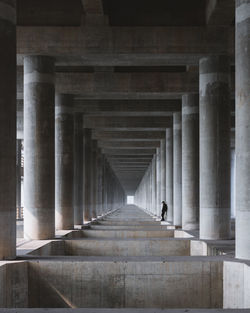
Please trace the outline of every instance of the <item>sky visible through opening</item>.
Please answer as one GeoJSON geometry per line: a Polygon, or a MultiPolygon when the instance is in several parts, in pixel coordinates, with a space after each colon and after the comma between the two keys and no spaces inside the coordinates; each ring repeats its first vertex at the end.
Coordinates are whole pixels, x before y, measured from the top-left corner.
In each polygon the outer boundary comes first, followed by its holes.
{"type": "Polygon", "coordinates": [[[134,196],[127,196],[127,204],[134,204],[134,196]]]}

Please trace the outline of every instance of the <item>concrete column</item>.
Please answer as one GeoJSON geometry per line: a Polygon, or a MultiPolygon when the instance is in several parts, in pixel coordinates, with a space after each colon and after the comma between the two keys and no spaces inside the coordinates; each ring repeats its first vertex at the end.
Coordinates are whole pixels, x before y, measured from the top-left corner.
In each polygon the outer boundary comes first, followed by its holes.
{"type": "Polygon", "coordinates": [[[149,179],[148,177],[149,181],[148,180],[149,187],[149,210],[152,215],[152,164],[150,164],[149,167],[149,179]]]}
{"type": "Polygon", "coordinates": [[[161,176],[161,201],[166,201],[166,139],[162,139],[161,142],[161,176]]]}
{"type": "Polygon", "coordinates": [[[200,60],[200,237],[203,239],[209,239],[213,240],[220,239],[230,239],[230,68],[228,56],[211,56],[200,60]]]}
{"type": "Polygon", "coordinates": [[[84,138],[83,121],[83,117],[82,113],[76,113],[74,117],[74,225],[82,225],[83,223],[84,191],[83,193],[84,183],[83,179],[84,149],[83,144],[84,138]]]}
{"type": "Polygon", "coordinates": [[[154,179],[153,164],[153,159],[150,164],[150,181],[151,195],[151,199],[150,210],[151,214],[154,214],[154,182],[153,177],[154,179]]]}
{"type": "MultiPolygon", "coordinates": [[[[22,173],[21,160],[22,140],[18,139],[17,141],[16,139],[16,207],[18,210],[18,211],[20,215],[21,203],[21,177],[22,173]]],[[[18,218],[21,218],[21,216],[18,216],[18,218]]]]}
{"type": "MultiPolygon", "coordinates": [[[[74,121],[73,110],[74,98],[70,95],[56,94],[55,123],[55,205],[56,213],[55,217],[56,225],[56,229],[74,229],[74,121]]],[[[83,216],[82,211],[80,211],[78,218],[82,220],[83,216]]]]}
{"type": "Polygon", "coordinates": [[[235,164],[235,159],[236,157],[235,152],[235,148],[232,148],[231,146],[231,217],[235,218],[235,211],[236,207],[235,202],[235,186],[236,188],[235,181],[235,169],[236,171],[235,164]]]}
{"type": "Polygon", "coordinates": [[[157,155],[155,154],[153,159],[154,171],[154,213],[156,217],[158,213],[157,198],[157,155]]]}
{"type": "Polygon", "coordinates": [[[243,259],[250,259],[250,238],[249,234],[250,224],[250,193],[249,191],[250,181],[250,105],[249,101],[250,97],[250,17],[250,0],[236,0],[236,193],[236,257],[243,259]]]}
{"type": "Polygon", "coordinates": [[[0,141],[1,145],[0,156],[0,184],[1,188],[0,209],[0,259],[11,259],[15,258],[16,252],[16,189],[15,185],[16,181],[16,116],[16,23],[15,19],[16,11],[15,5],[16,1],[13,0],[7,1],[0,0],[0,36],[1,40],[0,57],[0,70],[1,74],[0,83],[0,141]]]}
{"type": "Polygon", "coordinates": [[[48,239],[55,237],[55,141],[54,137],[55,119],[55,97],[54,74],[54,59],[46,56],[26,56],[24,59],[24,163],[24,234],[26,238],[33,239],[48,239]]]}
{"type": "Polygon", "coordinates": [[[97,216],[101,216],[103,212],[102,205],[102,196],[103,188],[102,184],[103,174],[103,156],[100,148],[98,148],[97,153],[97,216]]]}
{"type": "Polygon", "coordinates": [[[84,144],[85,164],[85,190],[84,209],[84,222],[91,221],[92,217],[91,197],[91,143],[92,145],[91,138],[91,129],[86,128],[84,132],[85,136],[84,144]]]}
{"type": "Polygon", "coordinates": [[[151,213],[154,214],[155,214],[155,174],[154,163],[154,159],[153,157],[151,164],[151,183],[152,189],[151,206],[151,213]]]}
{"type": "Polygon", "coordinates": [[[107,172],[106,165],[107,167],[106,162],[107,162],[105,157],[103,157],[103,177],[102,181],[103,189],[102,199],[103,205],[103,213],[106,213],[107,211],[107,172]]]}
{"type": "Polygon", "coordinates": [[[161,200],[162,202],[161,195],[161,163],[160,148],[157,148],[156,157],[156,214],[159,218],[161,214],[161,200]]]}
{"type": "Polygon", "coordinates": [[[166,200],[168,207],[167,217],[167,221],[171,223],[173,222],[173,130],[172,128],[168,128],[167,130],[166,128],[166,200]]]}
{"type": "Polygon", "coordinates": [[[182,155],[181,120],[181,112],[176,112],[178,113],[174,113],[173,120],[173,224],[177,226],[181,226],[182,224],[182,166],[182,155]]]}
{"type": "Polygon", "coordinates": [[[199,228],[199,94],[187,94],[182,97],[182,228],[188,230],[195,230],[199,228]]]}
{"type": "Polygon", "coordinates": [[[91,203],[92,209],[92,218],[97,218],[97,142],[96,140],[92,140],[92,149],[91,170],[91,191],[92,199],[91,203]]]}

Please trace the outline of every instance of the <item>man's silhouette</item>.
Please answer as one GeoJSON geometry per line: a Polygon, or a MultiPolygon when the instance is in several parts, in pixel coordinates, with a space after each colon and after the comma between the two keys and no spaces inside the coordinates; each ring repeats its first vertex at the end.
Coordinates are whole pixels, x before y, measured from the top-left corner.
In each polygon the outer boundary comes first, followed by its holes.
{"type": "Polygon", "coordinates": [[[162,205],[163,203],[162,208],[162,215],[161,213],[162,218],[161,221],[165,221],[164,216],[166,212],[167,214],[168,207],[166,203],[164,202],[166,201],[162,201],[162,205]]]}

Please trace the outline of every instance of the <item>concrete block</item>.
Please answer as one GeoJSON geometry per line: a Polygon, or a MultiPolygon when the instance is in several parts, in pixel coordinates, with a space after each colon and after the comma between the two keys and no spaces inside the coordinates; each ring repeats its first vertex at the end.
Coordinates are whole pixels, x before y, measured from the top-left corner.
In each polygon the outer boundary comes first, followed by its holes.
{"type": "Polygon", "coordinates": [[[29,294],[32,307],[73,307],[132,308],[203,308],[222,307],[223,291],[219,289],[218,279],[222,282],[222,270],[223,266],[222,262],[216,262],[217,266],[208,261],[184,261],[176,260],[163,262],[151,261],[122,262],[122,261],[95,260],[82,262],[75,259],[73,264],[71,260],[56,261],[49,261],[47,260],[29,263],[29,283],[30,289],[29,294]]]}

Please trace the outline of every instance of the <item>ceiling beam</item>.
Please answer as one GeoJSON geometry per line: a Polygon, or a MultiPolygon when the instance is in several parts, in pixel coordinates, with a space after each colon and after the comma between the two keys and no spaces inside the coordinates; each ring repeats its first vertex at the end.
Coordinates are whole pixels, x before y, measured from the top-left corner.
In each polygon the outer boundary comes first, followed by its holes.
{"type": "Polygon", "coordinates": [[[158,129],[172,127],[173,121],[172,117],[161,117],[163,116],[155,117],[149,117],[151,116],[145,117],[108,117],[110,118],[104,117],[94,117],[84,116],[84,127],[87,128],[96,128],[94,129],[103,128],[112,128],[112,127],[116,128],[117,126],[128,129],[131,128],[142,128],[151,129],[149,128],[158,129]]]}
{"type": "Polygon", "coordinates": [[[206,13],[206,19],[207,25],[232,25],[233,22],[235,17],[235,0],[207,0],[206,13]]]}
{"type": "Polygon", "coordinates": [[[93,131],[93,139],[102,140],[123,141],[121,140],[128,141],[134,141],[143,140],[143,141],[150,140],[148,141],[164,139],[166,135],[166,131],[149,131],[151,132],[145,131],[116,131],[101,131],[96,129],[94,130],[93,131]]]}
{"type": "Polygon", "coordinates": [[[56,64],[95,66],[138,65],[142,64],[150,66],[157,64],[159,65],[176,64],[180,65],[193,64],[197,64],[201,56],[206,56],[209,54],[228,54],[234,57],[234,29],[226,27],[84,27],[23,27],[19,26],[17,29],[17,44],[18,64],[22,64],[22,56],[32,54],[47,55],[56,56],[56,64]],[[175,62],[170,62],[172,58],[175,62]]]}
{"type": "MultiPolygon", "coordinates": [[[[175,73],[118,73],[102,72],[100,75],[96,73],[65,73],[61,72],[56,74],[56,83],[55,81],[56,92],[79,95],[84,94],[109,93],[162,93],[160,92],[169,93],[198,92],[199,78],[198,74],[193,72],[175,73]]],[[[23,90],[23,71],[19,68],[17,75],[17,93],[22,96],[23,90]]]]}
{"type": "Polygon", "coordinates": [[[133,156],[136,155],[149,155],[151,156],[156,153],[156,149],[102,149],[102,152],[106,155],[129,155],[133,156]]]}
{"type": "Polygon", "coordinates": [[[127,149],[131,149],[131,148],[135,149],[152,148],[156,148],[160,147],[160,141],[137,141],[139,142],[129,141],[114,142],[112,141],[98,141],[98,145],[100,148],[109,149],[114,149],[112,148],[121,149],[125,148],[127,149]]]}

